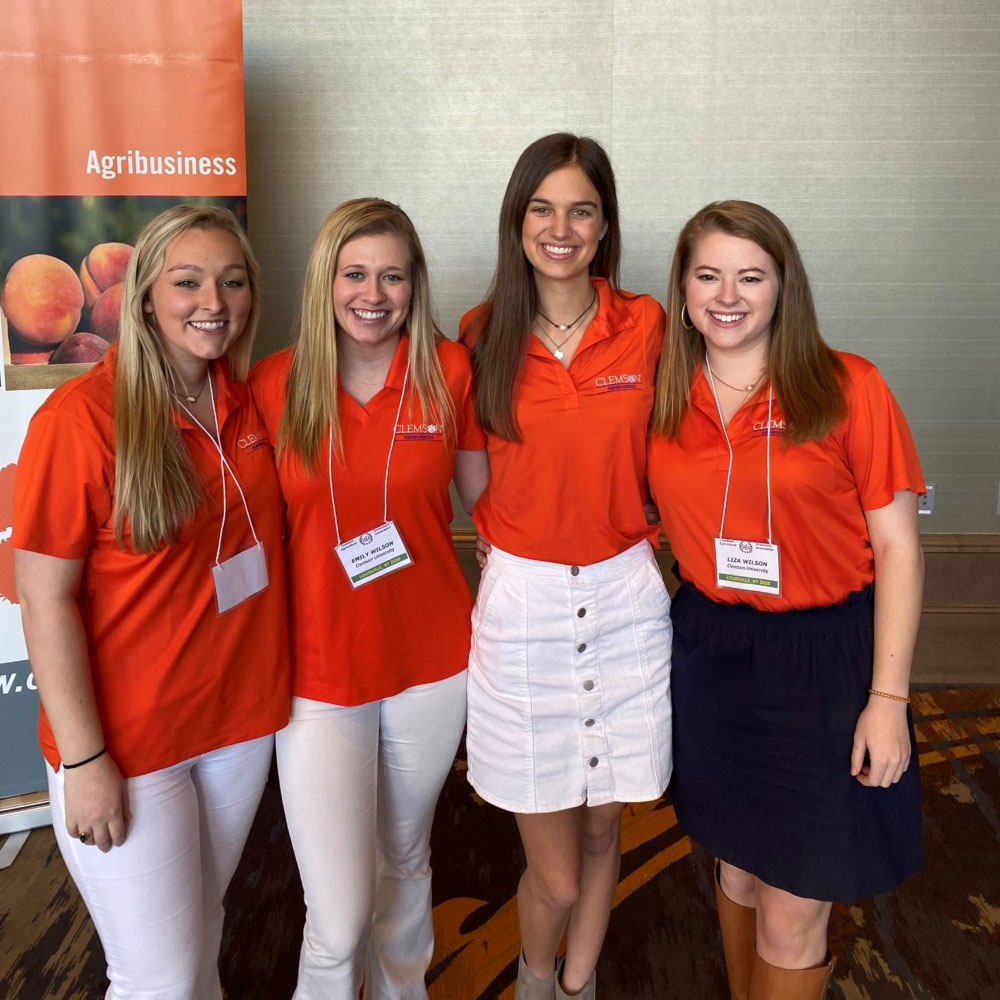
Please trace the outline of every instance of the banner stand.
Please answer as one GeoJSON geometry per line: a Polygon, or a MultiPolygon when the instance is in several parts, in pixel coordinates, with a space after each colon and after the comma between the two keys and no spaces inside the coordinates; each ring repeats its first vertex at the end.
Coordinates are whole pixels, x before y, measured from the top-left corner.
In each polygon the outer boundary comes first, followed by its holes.
{"type": "Polygon", "coordinates": [[[10,867],[16,859],[19,852],[27,840],[31,830],[51,825],[51,811],[48,801],[48,792],[40,792],[0,799],[0,836],[6,836],[6,840],[0,846],[0,870],[10,867]]]}

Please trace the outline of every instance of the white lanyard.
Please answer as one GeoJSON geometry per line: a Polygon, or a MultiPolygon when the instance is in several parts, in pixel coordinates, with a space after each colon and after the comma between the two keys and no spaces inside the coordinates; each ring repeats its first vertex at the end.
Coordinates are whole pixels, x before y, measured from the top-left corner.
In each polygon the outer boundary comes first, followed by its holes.
{"type": "MultiPolygon", "coordinates": [[[[383,517],[382,524],[388,523],[388,481],[390,464],[398,425],[406,392],[409,368],[409,361],[404,375],[398,408],[393,423],[385,470],[383,496],[384,502],[383,517]]],[[[336,535],[336,543],[339,548],[341,542],[341,538],[335,498],[332,474],[333,456],[333,436],[331,432],[328,437],[328,477],[330,496],[336,535]]]]}
{"type": "MultiPolygon", "coordinates": [[[[733,450],[728,434],[725,420],[718,397],[710,364],[706,355],[705,363],[709,378],[709,383],[717,409],[729,453],[729,460],[720,527],[718,536],[721,540],[724,536],[724,528],[733,462],[733,450]]],[[[770,472],[771,468],[770,451],[772,423],[773,386],[768,384],[768,405],[766,465],[767,515],[767,538],[768,544],[772,544],[772,512],[770,472]]]]}
{"type": "Polygon", "coordinates": [[[221,550],[227,514],[227,503],[225,473],[229,472],[240,494],[255,544],[260,544],[252,520],[244,492],[240,483],[223,452],[215,399],[212,375],[209,371],[206,376],[211,400],[215,431],[215,437],[209,431],[178,397],[177,402],[191,420],[200,428],[216,447],[220,458],[220,473],[222,484],[222,516],[215,560],[216,567],[220,562],[221,550]]]}

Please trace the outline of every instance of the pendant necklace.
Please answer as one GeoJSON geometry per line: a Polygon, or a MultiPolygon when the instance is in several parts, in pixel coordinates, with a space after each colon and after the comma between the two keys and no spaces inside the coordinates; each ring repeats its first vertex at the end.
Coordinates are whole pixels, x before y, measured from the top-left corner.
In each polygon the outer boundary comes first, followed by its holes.
{"type": "Polygon", "coordinates": [[[557,324],[546,316],[541,310],[536,308],[537,315],[544,320],[552,327],[564,333],[570,331],[566,337],[558,344],[543,330],[541,332],[553,347],[553,354],[556,359],[561,360],[566,356],[561,349],[575,334],[575,327],[592,308],[598,297],[596,287],[592,297],[585,309],[569,324],[557,324]]]}
{"type": "Polygon", "coordinates": [[[762,375],[758,375],[754,381],[744,387],[737,387],[725,381],[713,370],[712,374],[715,379],[734,391],[748,393],[752,391],[759,383],[762,375]]]}
{"type": "Polygon", "coordinates": [[[202,383],[196,394],[191,394],[182,380],[178,376],[178,380],[183,391],[179,394],[187,403],[192,404],[196,403],[203,392],[209,376],[207,370],[202,383]]]}

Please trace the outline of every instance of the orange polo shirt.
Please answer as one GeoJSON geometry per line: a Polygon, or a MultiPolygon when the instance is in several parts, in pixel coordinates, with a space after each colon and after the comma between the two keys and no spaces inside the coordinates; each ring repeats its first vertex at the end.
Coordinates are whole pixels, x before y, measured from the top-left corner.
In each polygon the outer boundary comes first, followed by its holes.
{"type": "MultiPolygon", "coordinates": [[[[643,509],[646,498],[646,438],[653,397],[656,368],[664,337],[665,317],[662,307],[648,295],[616,294],[604,279],[594,278],[599,297],[598,310],[566,370],[537,337],[531,335],[513,406],[523,441],[513,442],[488,434],[490,483],[475,507],[474,519],[479,532],[493,545],[518,556],[557,563],[587,565],[613,557],[645,538],[656,544],[659,528],[648,526],[643,509]]],[[[461,339],[465,339],[477,307],[461,318],[461,339]]]]}
{"type": "MultiPolygon", "coordinates": [[[[782,447],[784,417],[776,398],[772,407],[771,464],[772,534],[779,548],[780,596],[716,587],[714,538],[719,536],[729,455],[711,387],[700,368],[692,385],[690,406],[674,439],[655,434],[649,444],[649,484],[682,576],[712,600],[725,603],[746,603],[764,611],[834,605],[874,581],[874,562],[864,512],[887,506],[898,490],[925,491],[915,446],[903,414],[875,366],[857,355],[837,352],[848,373],[844,384],[848,413],[834,431],[822,440],[782,447]]],[[[765,388],[735,413],[728,427],[733,459],[724,537],[750,541],[767,541],[766,449],[769,390],[765,388]]]]}
{"type": "MultiPolygon", "coordinates": [[[[327,436],[323,439],[316,473],[307,474],[299,458],[287,452],[279,461],[279,476],[286,506],[286,559],[292,656],[292,692],[298,696],[339,705],[355,705],[389,697],[409,687],[450,677],[466,668],[470,641],[471,594],[455,557],[450,528],[453,513],[448,489],[454,473],[454,449],[479,450],[486,442],[475,420],[468,353],[463,346],[443,339],[436,347],[455,412],[456,437],[448,442],[440,427],[426,421],[414,394],[394,426],[407,363],[408,337],[403,335],[382,389],[363,406],[341,389],[338,401],[344,447],[343,462],[334,454],[333,483],[342,542],[382,523],[385,474],[390,438],[394,437],[388,480],[388,517],[395,522],[414,564],[353,589],[334,549],[337,543],[328,481],[327,436]]],[[[271,437],[276,440],[294,348],[286,349],[258,363],[250,381],[271,437]]]]}
{"type": "MultiPolygon", "coordinates": [[[[112,532],[112,501],[115,477],[113,378],[116,348],[102,362],[55,390],[31,420],[15,474],[13,545],[17,548],[84,562],[77,600],[85,632],[96,699],[108,751],[124,775],[137,777],[203,753],[271,733],[287,723],[289,708],[288,655],[281,539],[281,500],[270,443],[247,387],[232,377],[223,361],[212,366],[223,449],[243,488],[258,537],[265,547],[270,587],[219,616],[212,577],[221,520],[222,488],[219,453],[210,439],[181,413],[175,418],[201,483],[204,499],[175,542],[149,555],[118,547],[112,532]]],[[[231,557],[254,543],[237,487],[226,475],[227,516],[220,558],[231,557]]],[[[46,759],[57,769],[60,759],[44,710],[39,723],[40,742],[46,759]]]]}

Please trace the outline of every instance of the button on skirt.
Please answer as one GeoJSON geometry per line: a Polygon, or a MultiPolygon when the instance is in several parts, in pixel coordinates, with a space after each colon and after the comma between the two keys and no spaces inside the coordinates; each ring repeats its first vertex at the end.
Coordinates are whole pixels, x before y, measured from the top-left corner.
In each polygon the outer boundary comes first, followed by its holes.
{"type": "Polygon", "coordinates": [[[493,548],[484,571],[472,619],[473,633],[469,667],[467,751],[470,783],[485,800],[509,811],[523,813],[549,812],[578,806],[654,800],[663,793],[671,774],[670,622],[669,598],[648,542],[644,541],[609,560],[579,567],[526,559],[493,548]]]}

